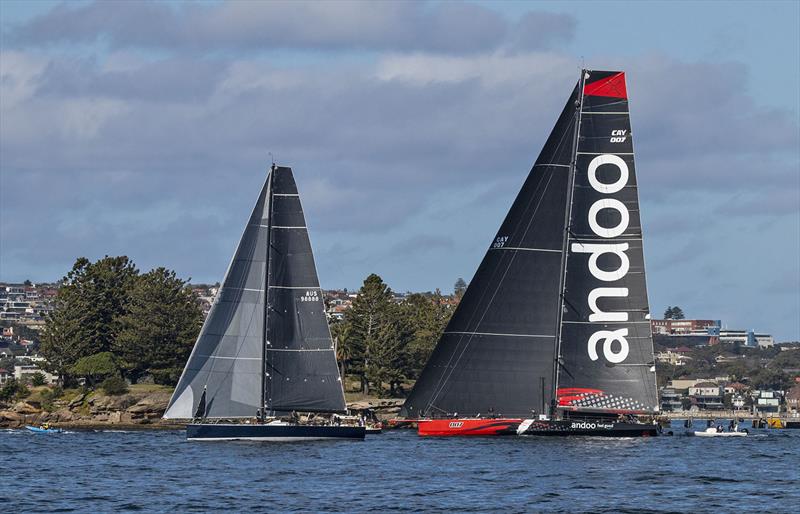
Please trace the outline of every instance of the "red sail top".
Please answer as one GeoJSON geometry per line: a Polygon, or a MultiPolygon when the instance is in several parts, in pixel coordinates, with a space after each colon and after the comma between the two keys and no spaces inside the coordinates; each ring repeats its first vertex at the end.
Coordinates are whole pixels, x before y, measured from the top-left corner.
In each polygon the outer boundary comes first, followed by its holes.
{"type": "Polygon", "coordinates": [[[589,96],[600,96],[627,99],[627,93],[624,72],[620,72],[615,74],[584,85],[584,95],[589,96]]]}

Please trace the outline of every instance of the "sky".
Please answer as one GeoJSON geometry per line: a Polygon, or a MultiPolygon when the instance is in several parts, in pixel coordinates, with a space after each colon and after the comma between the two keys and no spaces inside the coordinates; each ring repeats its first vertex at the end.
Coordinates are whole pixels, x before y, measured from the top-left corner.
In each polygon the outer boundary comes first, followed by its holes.
{"type": "Polygon", "coordinates": [[[578,78],[580,68],[626,70],[636,148],[650,305],[656,318],[670,305],[680,305],[689,318],[720,319],[726,327],[773,333],[779,341],[800,339],[800,2],[793,2],[240,2],[24,2],[0,1],[0,281],[53,281],[63,276],[78,256],[129,255],[142,271],[162,265],[197,283],[221,280],[273,156],[295,170],[323,288],[357,288],[369,273],[378,273],[396,291],[451,291],[458,276],[469,282],[578,78]]]}

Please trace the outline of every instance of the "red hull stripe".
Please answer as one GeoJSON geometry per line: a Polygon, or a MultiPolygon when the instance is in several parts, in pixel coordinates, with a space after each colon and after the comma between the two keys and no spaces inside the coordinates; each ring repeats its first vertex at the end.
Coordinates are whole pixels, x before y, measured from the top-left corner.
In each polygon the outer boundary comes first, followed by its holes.
{"type": "Polygon", "coordinates": [[[594,82],[584,85],[584,95],[589,96],[600,96],[627,99],[627,95],[624,71],[594,82]]]}
{"type": "Polygon", "coordinates": [[[517,428],[522,421],[521,419],[444,419],[440,420],[420,420],[418,426],[418,434],[421,436],[487,436],[515,434],[517,428]]]}

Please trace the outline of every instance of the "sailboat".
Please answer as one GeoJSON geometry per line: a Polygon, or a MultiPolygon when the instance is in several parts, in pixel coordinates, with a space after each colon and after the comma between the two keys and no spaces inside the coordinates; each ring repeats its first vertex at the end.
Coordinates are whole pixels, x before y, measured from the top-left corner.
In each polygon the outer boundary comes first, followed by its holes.
{"type": "Polygon", "coordinates": [[[584,70],[543,148],[399,415],[418,421],[419,435],[574,435],[645,436],[658,434],[657,424],[638,422],[640,415],[654,415],[658,410],[652,336],[647,298],[637,184],[625,76],[623,72],[584,70]]]}
{"type": "Polygon", "coordinates": [[[301,202],[291,168],[273,164],[240,240],[217,295],[164,415],[165,419],[190,419],[187,429],[187,440],[225,440],[286,441],[326,439],[364,439],[364,426],[352,426],[334,422],[335,415],[347,412],[332,340],[324,311],[323,296],[319,283],[301,202]]]}

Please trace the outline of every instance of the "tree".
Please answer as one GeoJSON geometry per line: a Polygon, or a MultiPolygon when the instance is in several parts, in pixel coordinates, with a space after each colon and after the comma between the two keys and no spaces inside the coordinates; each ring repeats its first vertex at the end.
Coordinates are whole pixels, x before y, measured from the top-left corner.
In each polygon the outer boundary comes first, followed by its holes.
{"type": "Polygon", "coordinates": [[[110,351],[121,328],[119,318],[125,313],[129,292],[139,271],[126,256],[106,257],[94,263],[83,257],[77,259],[72,269],[62,280],[54,310],[47,318],[41,342],[41,353],[47,360],[49,370],[66,376],[80,358],[110,351]]]}
{"type": "Polygon", "coordinates": [[[664,319],[668,319],[677,320],[685,319],[685,316],[681,308],[677,306],[673,307],[672,306],[668,306],[664,313],[664,319]]]}
{"type": "Polygon", "coordinates": [[[423,368],[451,317],[452,311],[445,302],[438,288],[431,298],[420,294],[413,294],[406,298],[406,302],[403,304],[404,320],[411,335],[411,339],[406,347],[407,357],[406,361],[407,365],[404,373],[407,378],[416,380],[423,368]]]}
{"type": "Polygon", "coordinates": [[[160,267],[137,277],[130,290],[125,312],[119,319],[120,331],[113,347],[119,357],[122,370],[134,383],[145,374],[153,375],[155,383],[176,384],[197,337],[203,321],[202,312],[198,305],[194,294],[184,281],[176,277],[176,272],[160,267]]]}
{"type": "Polygon", "coordinates": [[[31,384],[34,386],[42,386],[46,384],[46,379],[44,374],[40,372],[37,372],[32,375],[31,380],[31,384]]]}
{"type": "Polygon", "coordinates": [[[26,279],[23,284],[24,286],[28,286],[28,287],[32,286],[32,282],[28,279],[26,279]]]}
{"type": "Polygon", "coordinates": [[[377,274],[371,274],[365,280],[355,300],[345,316],[345,322],[350,324],[351,349],[357,364],[352,370],[359,374],[362,393],[369,394],[371,382],[377,381],[376,386],[380,389],[382,380],[386,376],[381,368],[386,365],[386,345],[394,347],[395,343],[391,337],[391,332],[386,328],[394,322],[393,317],[396,306],[392,300],[393,294],[391,290],[377,274]]]}
{"type": "Polygon", "coordinates": [[[98,382],[108,377],[119,373],[119,367],[116,362],[114,355],[110,352],[102,352],[81,358],[71,367],[70,371],[73,375],[85,378],[90,386],[94,386],[98,382]]]}
{"type": "Polygon", "coordinates": [[[454,285],[454,293],[456,297],[460,299],[463,295],[467,288],[467,284],[463,278],[459,277],[456,281],[454,285]]]}

